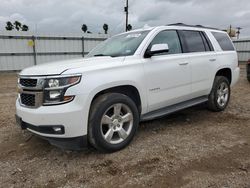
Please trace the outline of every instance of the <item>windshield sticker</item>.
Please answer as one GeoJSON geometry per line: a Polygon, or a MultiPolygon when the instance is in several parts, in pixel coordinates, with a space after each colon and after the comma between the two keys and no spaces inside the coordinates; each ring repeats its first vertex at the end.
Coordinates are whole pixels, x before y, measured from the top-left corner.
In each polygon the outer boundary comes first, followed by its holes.
{"type": "Polygon", "coordinates": [[[130,34],[125,37],[127,38],[137,38],[141,36],[141,33],[136,33],[134,34],[130,34]]]}
{"type": "Polygon", "coordinates": [[[125,52],[126,54],[131,53],[131,50],[127,49],[125,52]]]}

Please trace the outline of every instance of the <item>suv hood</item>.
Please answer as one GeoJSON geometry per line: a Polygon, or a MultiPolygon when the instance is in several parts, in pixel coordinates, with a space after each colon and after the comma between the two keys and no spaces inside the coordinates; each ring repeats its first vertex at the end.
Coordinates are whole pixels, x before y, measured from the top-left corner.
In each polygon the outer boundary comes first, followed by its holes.
{"type": "Polygon", "coordinates": [[[87,71],[93,69],[97,69],[105,67],[112,66],[114,62],[116,64],[119,62],[123,62],[124,58],[125,57],[118,57],[114,58],[106,56],[104,57],[99,57],[83,58],[67,60],[46,63],[27,68],[21,71],[20,75],[27,76],[32,76],[53,75],[57,75],[61,74],[66,71],[71,69],[82,68],[87,71]]]}

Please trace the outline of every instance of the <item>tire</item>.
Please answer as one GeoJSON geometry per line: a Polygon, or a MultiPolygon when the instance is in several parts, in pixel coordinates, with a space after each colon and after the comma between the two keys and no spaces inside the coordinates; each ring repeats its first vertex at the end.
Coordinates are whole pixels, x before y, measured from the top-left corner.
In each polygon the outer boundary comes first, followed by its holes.
{"type": "Polygon", "coordinates": [[[128,145],[132,140],[137,130],[139,123],[139,113],[137,108],[134,102],[130,98],[125,95],[117,93],[109,93],[100,96],[95,99],[92,104],[90,111],[89,119],[88,136],[89,143],[98,150],[102,152],[114,152],[122,149],[128,145]]]}
{"type": "Polygon", "coordinates": [[[246,65],[246,69],[247,79],[249,83],[250,81],[250,64],[248,64],[246,65]]]}
{"type": "Polygon", "coordinates": [[[227,78],[223,76],[216,76],[215,78],[211,92],[208,98],[208,109],[215,112],[224,111],[227,106],[229,102],[230,98],[231,91],[230,88],[230,84],[227,78]],[[223,99],[224,97],[224,101],[223,99]]]}

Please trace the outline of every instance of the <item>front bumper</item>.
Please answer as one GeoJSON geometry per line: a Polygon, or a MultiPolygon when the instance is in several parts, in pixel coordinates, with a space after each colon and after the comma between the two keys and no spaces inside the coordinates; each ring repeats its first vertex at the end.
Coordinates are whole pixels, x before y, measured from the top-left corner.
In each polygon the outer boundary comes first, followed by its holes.
{"type": "Polygon", "coordinates": [[[83,95],[77,95],[73,101],[69,103],[60,105],[48,106],[42,106],[38,108],[29,108],[21,106],[17,98],[16,107],[17,121],[20,120],[19,125],[20,123],[21,127],[49,141],[53,145],[66,149],[78,149],[83,147],[87,145],[87,137],[88,119],[88,115],[90,103],[86,95],[82,94],[83,95]],[[58,132],[54,132],[55,130],[59,130],[58,132]],[[78,145],[80,147],[74,147],[78,145]]]}
{"type": "MultiPolygon", "coordinates": [[[[50,144],[65,150],[81,150],[87,147],[88,146],[87,135],[75,137],[67,138],[62,138],[50,137],[42,136],[38,134],[36,134],[37,136],[50,142],[50,144]]],[[[27,129],[31,131],[31,132],[44,133],[57,135],[55,134],[64,134],[64,126],[52,125],[48,125],[44,126],[44,125],[39,126],[35,126],[31,124],[24,122],[20,117],[16,115],[16,122],[18,126],[20,126],[21,129],[27,129]],[[57,132],[54,128],[58,128],[60,127],[61,128],[61,132],[57,132]]]]}

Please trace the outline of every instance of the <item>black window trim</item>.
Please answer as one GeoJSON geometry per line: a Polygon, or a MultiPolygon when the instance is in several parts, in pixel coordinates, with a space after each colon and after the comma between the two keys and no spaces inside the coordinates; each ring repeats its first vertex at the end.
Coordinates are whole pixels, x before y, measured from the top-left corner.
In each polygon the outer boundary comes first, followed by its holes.
{"type": "Polygon", "coordinates": [[[179,34],[177,29],[164,29],[166,30],[162,30],[157,33],[150,42],[147,47],[144,53],[143,57],[145,57],[145,55],[151,44],[151,43],[158,34],[165,31],[176,31],[176,33],[178,37],[181,48],[181,53],[173,54],[164,54],[159,56],[168,55],[168,56],[171,55],[184,54],[183,49],[183,48],[179,34]]]}
{"type": "Polygon", "coordinates": [[[204,37],[204,36],[201,31],[199,33],[202,39],[204,47],[205,47],[205,49],[206,53],[208,50],[210,53],[211,50],[205,38],[204,37]]]}
{"type": "Polygon", "coordinates": [[[181,48],[181,54],[184,54],[184,50],[183,45],[181,41],[181,38],[179,33],[178,30],[175,30],[177,34],[181,48]]]}
{"type": "Polygon", "coordinates": [[[186,42],[184,38],[183,33],[184,30],[177,30],[177,31],[179,38],[182,48],[182,53],[188,53],[187,46],[186,42]]]}
{"type": "Polygon", "coordinates": [[[202,34],[205,38],[208,45],[210,49],[210,51],[215,51],[213,46],[209,38],[205,32],[206,31],[201,31],[202,34]]]}

